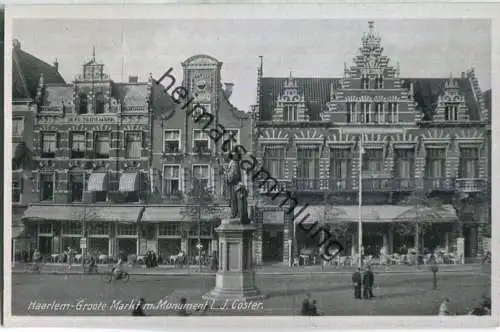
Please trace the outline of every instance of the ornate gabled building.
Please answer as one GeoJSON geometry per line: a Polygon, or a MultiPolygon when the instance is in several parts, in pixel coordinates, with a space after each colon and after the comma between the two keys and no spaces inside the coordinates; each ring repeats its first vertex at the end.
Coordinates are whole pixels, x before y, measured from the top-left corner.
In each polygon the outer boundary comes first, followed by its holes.
{"type": "Polygon", "coordinates": [[[32,200],[32,171],[34,166],[33,161],[33,129],[36,112],[35,100],[40,74],[44,75],[47,84],[65,84],[64,80],[58,71],[58,61],[51,65],[28,53],[22,49],[20,41],[16,39],[13,43],[12,54],[12,183],[12,238],[17,240],[13,246],[13,253],[18,254],[26,248],[25,244],[28,240],[26,236],[21,218],[26,208],[32,200]]]}
{"type": "MultiPolygon", "coordinates": [[[[186,205],[186,198],[195,177],[201,180],[217,200],[225,195],[225,188],[222,174],[225,155],[223,148],[224,142],[232,136],[236,142],[226,143],[225,151],[230,151],[235,144],[241,144],[251,153],[252,139],[252,121],[251,114],[239,110],[230,103],[233,83],[222,83],[221,74],[222,62],[208,55],[194,55],[182,63],[183,71],[178,77],[173,71],[163,84],[170,87],[168,91],[179,98],[179,94],[172,92],[179,87],[187,89],[187,98],[178,104],[173,115],[159,113],[153,123],[153,196],[158,207],[146,209],[144,221],[158,226],[158,240],[154,247],[163,258],[182,252],[194,257],[198,252],[197,246],[200,239],[203,251],[210,252],[218,249],[214,228],[220,220],[220,214],[204,215],[202,220],[191,220],[192,228],[187,232],[182,232],[183,211],[186,205]],[[202,129],[206,123],[196,122],[198,104],[215,117],[208,128],[202,129]],[[208,133],[213,128],[223,128],[225,134],[215,141],[208,133]],[[187,101],[192,99],[189,106],[185,106],[187,101]]],[[[227,206],[223,198],[220,207],[227,206]]]]}
{"type": "Polygon", "coordinates": [[[144,253],[147,243],[146,235],[140,232],[139,222],[143,213],[150,186],[149,176],[152,158],[152,121],[155,111],[173,106],[169,96],[154,97],[163,88],[154,84],[151,77],[145,82],[138,82],[137,77],[131,77],[127,83],[118,83],[111,80],[104,70],[104,65],[97,61],[94,54],[91,59],[83,65],[81,74],[71,83],[48,81],[45,72],[39,72],[37,84],[34,88],[32,147],[35,164],[32,177],[32,203],[24,213],[23,217],[34,245],[45,255],[56,255],[69,246],[76,250],[83,248],[97,255],[116,255],[119,251],[134,254],[144,253]]]}
{"type": "Polygon", "coordinates": [[[488,193],[489,152],[488,147],[490,114],[474,72],[470,70],[456,77],[430,78],[407,78],[400,76],[400,64],[393,65],[383,51],[380,37],[375,33],[374,23],[370,22],[368,32],[363,35],[361,46],[351,66],[346,64],[341,78],[296,78],[291,74],[284,78],[264,77],[262,62],[258,70],[256,120],[254,149],[264,168],[279,182],[281,191],[292,193],[300,204],[296,209],[303,214],[294,221],[294,214],[287,214],[270,181],[256,183],[254,219],[261,226],[257,236],[257,252],[260,260],[289,262],[292,252],[299,254],[314,251],[320,241],[319,236],[311,238],[295,224],[309,213],[307,224],[317,222],[328,225],[345,223],[347,232],[342,239],[346,255],[356,255],[359,185],[362,192],[363,239],[365,254],[378,256],[381,250],[387,253],[397,252],[402,245],[431,249],[439,247],[449,251],[461,251],[462,244],[455,239],[465,237],[463,252],[468,257],[481,254],[484,234],[479,225],[488,222],[489,217],[482,212],[488,193]],[[411,196],[420,196],[424,193],[440,200],[440,215],[418,236],[398,232],[398,225],[422,218],[413,206],[403,204],[411,196]]]}

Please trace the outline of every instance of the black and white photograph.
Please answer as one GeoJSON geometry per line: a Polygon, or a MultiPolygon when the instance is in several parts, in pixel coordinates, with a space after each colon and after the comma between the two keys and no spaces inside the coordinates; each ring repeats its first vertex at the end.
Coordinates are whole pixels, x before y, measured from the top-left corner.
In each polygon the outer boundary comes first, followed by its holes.
{"type": "Polygon", "coordinates": [[[11,69],[7,119],[12,125],[6,136],[6,149],[10,149],[9,173],[11,216],[10,235],[10,313],[13,317],[108,316],[364,316],[492,316],[492,212],[492,22],[488,19],[390,19],[386,18],[326,19],[207,19],[24,18],[14,17],[5,42],[11,69]]]}

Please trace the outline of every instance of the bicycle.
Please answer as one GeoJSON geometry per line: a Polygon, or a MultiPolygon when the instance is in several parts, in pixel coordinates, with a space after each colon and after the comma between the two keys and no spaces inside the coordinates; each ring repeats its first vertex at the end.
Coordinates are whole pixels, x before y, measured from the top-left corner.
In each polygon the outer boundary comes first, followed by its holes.
{"type": "Polygon", "coordinates": [[[118,281],[123,280],[121,281],[128,282],[130,278],[130,274],[128,272],[122,271],[117,275],[114,269],[113,269],[109,272],[104,274],[103,276],[104,282],[109,283],[111,283],[113,280],[118,281]]]}
{"type": "Polygon", "coordinates": [[[35,263],[37,262],[33,263],[29,263],[25,268],[25,272],[32,273],[40,273],[40,268],[39,263],[35,263]]]}

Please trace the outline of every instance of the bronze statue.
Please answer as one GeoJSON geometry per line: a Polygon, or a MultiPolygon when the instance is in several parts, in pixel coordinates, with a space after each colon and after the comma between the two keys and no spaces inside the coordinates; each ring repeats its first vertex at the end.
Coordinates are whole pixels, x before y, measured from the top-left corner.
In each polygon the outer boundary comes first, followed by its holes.
{"type": "Polygon", "coordinates": [[[238,199],[238,210],[241,224],[245,225],[250,223],[250,220],[248,216],[248,203],[247,199],[248,195],[248,191],[245,186],[241,181],[237,186],[236,190],[238,199]]]}
{"type": "Polygon", "coordinates": [[[231,214],[231,218],[237,218],[241,216],[238,210],[238,196],[237,192],[238,186],[241,182],[242,178],[241,173],[240,162],[237,154],[231,152],[228,157],[229,157],[229,164],[226,169],[225,176],[225,180],[227,185],[228,193],[230,201],[231,214]]]}

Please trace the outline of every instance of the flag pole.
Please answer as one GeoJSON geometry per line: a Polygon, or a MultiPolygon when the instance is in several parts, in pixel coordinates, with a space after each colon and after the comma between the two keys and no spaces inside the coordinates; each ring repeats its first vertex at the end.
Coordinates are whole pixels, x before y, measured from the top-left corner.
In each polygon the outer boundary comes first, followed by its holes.
{"type": "Polygon", "coordinates": [[[359,143],[360,144],[359,149],[359,174],[358,189],[358,214],[359,218],[358,223],[358,266],[361,268],[363,264],[363,245],[362,240],[363,242],[362,225],[362,181],[363,155],[364,151],[363,142],[363,134],[361,135],[359,143]]]}

